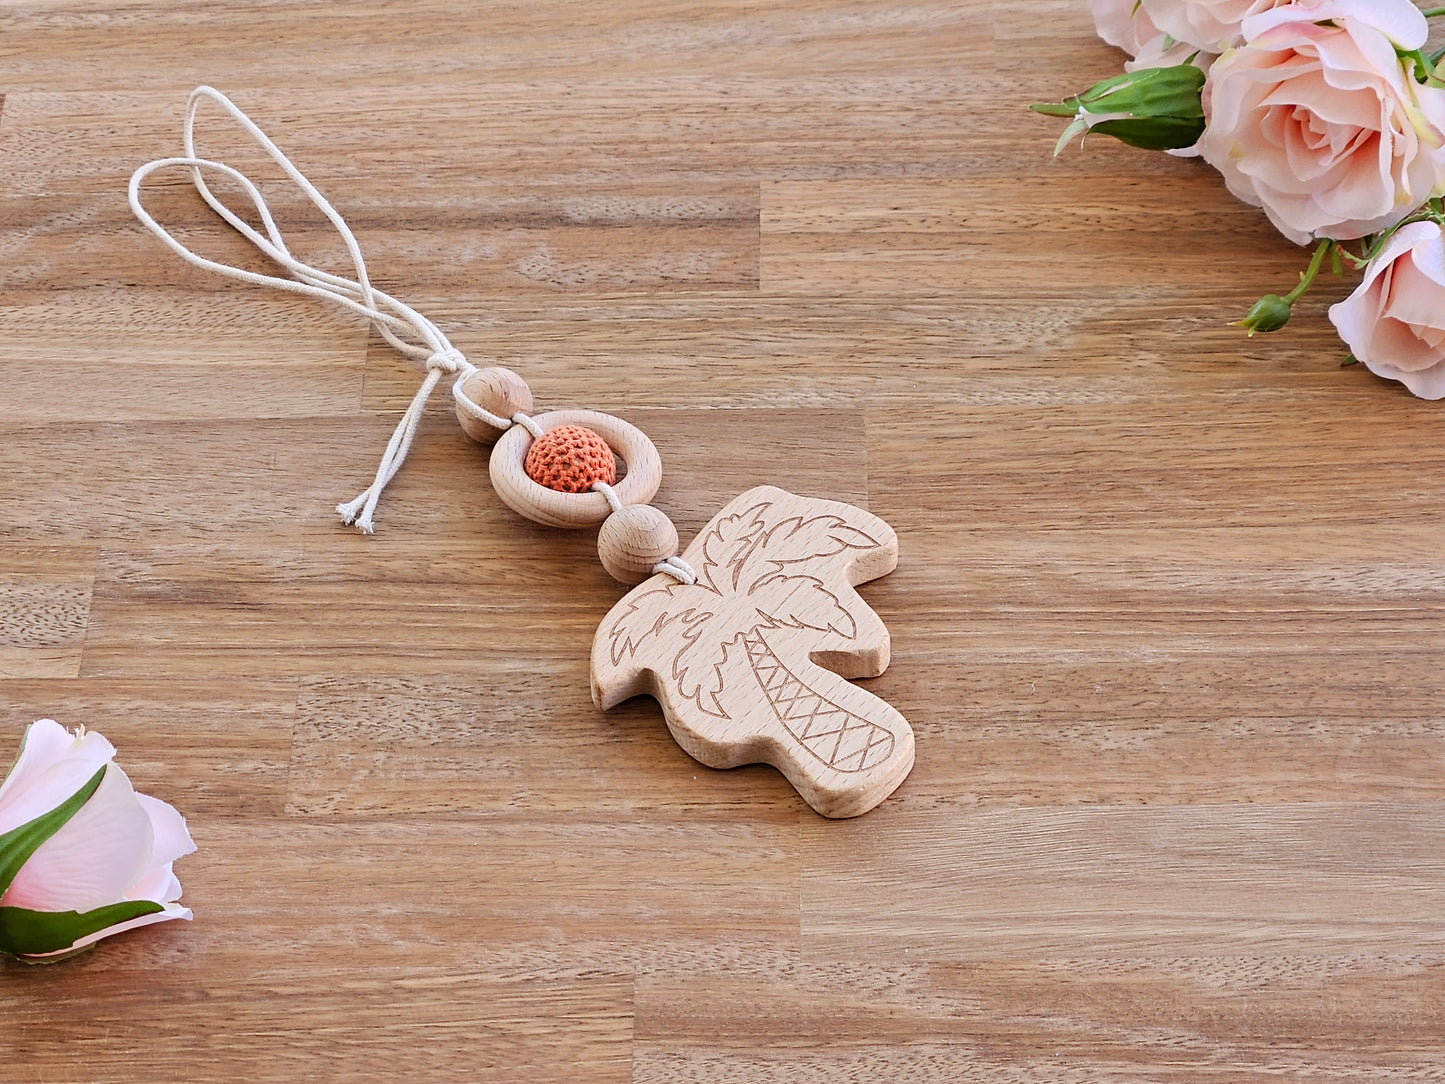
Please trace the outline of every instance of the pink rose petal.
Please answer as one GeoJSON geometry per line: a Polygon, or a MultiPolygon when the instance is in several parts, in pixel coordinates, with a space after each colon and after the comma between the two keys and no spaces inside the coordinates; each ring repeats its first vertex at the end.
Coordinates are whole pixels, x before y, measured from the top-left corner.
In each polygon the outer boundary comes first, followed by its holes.
{"type": "Polygon", "coordinates": [[[112,763],[91,799],[54,835],[36,850],[0,899],[0,904],[46,911],[86,911],[126,898],[129,888],[150,868],[154,836],[149,818],[138,802],[127,777],[112,763]]]}
{"type": "Polygon", "coordinates": [[[7,832],[53,809],[76,793],[114,754],[114,748],[100,734],[88,733],[78,739],[52,720],[40,720],[27,729],[19,758],[0,788],[0,833],[7,832]]]}
{"type": "Polygon", "coordinates": [[[50,912],[83,912],[130,900],[152,900],[165,910],[124,922],[89,936],[50,957],[61,956],[116,932],[173,919],[190,919],[191,911],[176,904],[182,888],[173,871],[173,861],[196,850],[180,814],[165,802],[135,793],[125,773],[113,763],[114,748],[98,734],[80,731],[73,735],[51,720],[42,720],[28,728],[17,763],[0,786],[0,822],[6,831],[57,808],[103,769],[99,785],[84,804],[30,855],[0,899],[0,905],[50,912]]]}
{"type": "Polygon", "coordinates": [[[1445,238],[1436,222],[1423,221],[1406,224],[1394,233],[1368,267],[1361,283],[1349,297],[1330,308],[1330,319],[1357,359],[1378,375],[1402,382],[1413,394],[1426,399],[1445,398],[1445,238]]]}

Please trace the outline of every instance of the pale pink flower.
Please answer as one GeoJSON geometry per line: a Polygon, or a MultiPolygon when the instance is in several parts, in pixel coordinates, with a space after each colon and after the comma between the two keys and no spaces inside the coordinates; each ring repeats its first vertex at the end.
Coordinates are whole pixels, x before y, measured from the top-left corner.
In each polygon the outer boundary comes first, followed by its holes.
{"type": "Polygon", "coordinates": [[[1132,57],[1138,54],[1143,43],[1163,35],[1135,0],[1091,0],[1091,9],[1098,35],[1106,42],[1121,49],[1132,57]]]}
{"type": "MultiPolygon", "coordinates": [[[[1158,27],[1137,0],[1090,0],[1097,33],[1104,41],[1121,49],[1131,58],[1124,66],[1128,72],[1154,67],[1164,67],[1184,63],[1201,50],[1187,42],[1172,38],[1158,27]]],[[[1202,54],[1193,60],[1201,68],[1207,67],[1214,54],[1202,54]]]]}
{"type": "Polygon", "coordinates": [[[1368,266],[1361,284],[1348,298],[1330,307],[1331,321],[1356,358],[1377,375],[1402,382],[1414,395],[1431,400],[1445,398],[1445,238],[1438,223],[1418,220],[1399,227],[1368,266]]]}
{"type": "Polygon", "coordinates": [[[1204,158],[1221,172],[1231,192],[1247,203],[1262,207],[1280,232],[1301,245],[1316,237],[1353,239],[1394,225],[1445,187],[1445,91],[1414,82],[1395,49],[1419,49],[1427,37],[1426,19],[1408,0],[1297,0],[1245,18],[1242,43],[1213,62],[1203,96],[1207,126],[1198,146],[1204,158]]]}
{"type": "Polygon", "coordinates": [[[171,863],[196,849],[178,812],[166,803],[134,791],[125,773],[113,763],[114,747],[98,733],[79,730],[73,735],[52,720],[40,720],[27,729],[20,756],[0,787],[0,835],[52,811],[74,795],[104,766],[105,772],[97,789],[79,810],[28,858],[0,899],[0,906],[47,912],[84,912],[126,901],[150,900],[162,906],[163,910],[126,921],[83,937],[60,951],[35,955],[62,955],[124,930],[173,919],[191,919],[191,911],[177,903],[182,891],[171,863]]]}
{"type": "Polygon", "coordinates": [[[1196,49],[1217,54],[1240,41],[1242,20],[1251,15],[1283,5],[1289,0],[1138,0],[1141,16],[1160,33],[1175,41],[1196,49]]]}
{"type": "Polygon", "coordinates": [[[1189,63],[1207,72],[1216,57],[1215,53],[1201,50],[1190,44],[1178,41],[1165,34],[1160,33],[1142,42],[1132,58],[1123,65],[1124,69],[1131,72],[1152,68],[1165,67],[1189,63]]]}

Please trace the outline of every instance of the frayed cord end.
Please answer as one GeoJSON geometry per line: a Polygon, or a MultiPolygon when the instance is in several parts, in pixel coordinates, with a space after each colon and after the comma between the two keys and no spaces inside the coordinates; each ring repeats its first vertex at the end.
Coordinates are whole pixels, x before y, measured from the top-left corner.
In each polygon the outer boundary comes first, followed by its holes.
{"type": "Polygon", "coordinates": [[[357,525],[364,533],[370,534],[374,532],[371,516],[364,511],[371,490],[367,490],[351,501],[336,505],[336,510],[345,525],[357,525]]]}

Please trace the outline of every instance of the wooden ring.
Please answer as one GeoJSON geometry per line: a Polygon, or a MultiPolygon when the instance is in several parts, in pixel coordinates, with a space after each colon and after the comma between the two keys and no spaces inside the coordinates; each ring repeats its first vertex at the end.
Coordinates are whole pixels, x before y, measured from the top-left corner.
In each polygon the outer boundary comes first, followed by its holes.
{"type": "MultiPolygon", "coordinates": [[[[532,521],[569,530],[600,525],[613,510],[600,492],[566,493],[543,487],[525,473],[524,460],[533,438],[524,426],[514,423],[497,442],[490,457],[489,473],[496,495],[511,509],[532,521]]],[[[623,506],[647,504],[657,492],[661,481],[661,460],[655,446],[640,429],[613,416],[589,410],[562,410],[543,413],[531,418],[543,432],[567,425],[580,425],[597,433],[626,465],[626,476],[612,488],[623,506]]]]}

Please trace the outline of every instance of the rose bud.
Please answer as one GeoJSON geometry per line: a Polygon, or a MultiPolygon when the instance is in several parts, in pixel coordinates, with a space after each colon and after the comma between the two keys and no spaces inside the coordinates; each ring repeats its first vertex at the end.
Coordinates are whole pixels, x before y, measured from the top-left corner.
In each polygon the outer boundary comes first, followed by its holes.
{"type": "Polygon", "coordinates": [[[1073,118],[1055,148],[1056,156],[1075,137],[1092,128],[1129,145],[1152,151],[1191,147],[1205,129],[1200,95],[1206,73],[1190,64],[1128,72],[1101,81],[1083,93],[1056,103],[1033,103],[1030,109],[1047,115],[1073,118]]]}
{"type": "Polygon", "coordinates": [[[114,747],[99,734],[78,729],[73,736],[53,720],[40,720],[27,729],[19,757],[0,788],[0,951],[35,961],[63,957],[124,930],[173,919],[191,919],[191,911],[177,904],[182,889],[172,870],[173,861],[196,850],[180,814],[167,803],[135,792],[125,774],[113,763],[114,747]]]}
{"type": "Polygon", "coordinates": [[[1279,330],[1289,322],[1291,315],[1291,303],[1277,294],[1266,294],[1256,301],[1244,318],[1233,325],[1245,329],[1251,338],[1256,332],[1268,333],[1279,330]]]}

